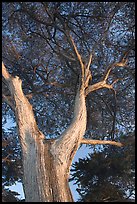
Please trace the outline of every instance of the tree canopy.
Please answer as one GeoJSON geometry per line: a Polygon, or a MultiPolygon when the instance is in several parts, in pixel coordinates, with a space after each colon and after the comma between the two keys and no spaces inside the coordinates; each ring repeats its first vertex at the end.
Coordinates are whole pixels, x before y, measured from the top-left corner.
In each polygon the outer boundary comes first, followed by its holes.
{"type": "MultiPolygon", "coordinates": [[[[23,91],[32,105],[39,129],[49,138],[54,138],[59,137],[62,132],[69,125],[73,115],[74,101],[79,79],[80,72],[78,68],[79,63],[76,59],[76,54],[68,36],[71,35],[84,62],[87,63],[92,54],[92,62],[90,68],[92,75],[92,79],[91,84],[97,83],[103,78],[105,73],[109,75],[107,79],[108,83],[113,85],[113,89],[100,89],[91,93],[87,97],[87,127],[85,137],[88,138],[113,140],[120,141],[122,135],[130,136],[134,132],[135,126],[135,106],[134,102],[135,96],[134,82],[135,76],[135,50],[134,46],[135,42],[135,2],[2,2],[2,55],[3,61],[12,76],[19,76],[22,81],[23,91]],[[122,61],[127,64],[123,66],[115,64],[122,61]]],[[[2,78],[3,103],[2,104],[3,140],[3,186],[12,184],[16,181],[21,179],[22,171],[21,164],[20,147],[18,141],[18,134],[15,126],[6,131],[5,125],[10,118],[16,124],[14,112],[12,111],[16,108],[10,97],[4,78],[2,78]]],[[[122,159],[124,156],[121,149],[114,152],[107,149],[102,153],[97,153],[98,156],[93,155],[93,161],[91,155],[91,166],[95,167],[94,160],[99,162],[99,158],[104,161],[104,155],[111,154],[110,160],[118,156],[122,159]]],[[[83,168],[86,168],[87,159],[82,162],[83,168]]],[[[92,172],[91,177],[95,177],[98,172],[92,172]]],[[[112,172],[106,176],[112,176],[112,172]]],[[[124,171],[125,165],[121,171],[124,171]]]]}

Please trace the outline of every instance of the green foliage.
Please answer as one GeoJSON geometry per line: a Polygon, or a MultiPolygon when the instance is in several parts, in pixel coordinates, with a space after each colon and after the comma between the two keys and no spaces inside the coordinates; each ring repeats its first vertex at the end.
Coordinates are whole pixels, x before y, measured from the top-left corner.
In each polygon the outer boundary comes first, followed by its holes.
{"type": "Polygon", "coordinates": [[[85,159],[79,159],[79,162],[75,162],[72,167],[71,174],[71,179],[69,180],[74,180],[78,185],[77,190],[80,196],[80,201],[85,202],[126,202],[130,201],[130,199],[134,197],[135,189],[134,190],[135,178],[135,159],[134,157],[135,153],[134,136],[134,132],[128,136],[125,136],[123,141],[125,145],[121,148],[115,147],[106,147],[101,150],[103,151],[97,151],[92,154],[89,154],[85,159]]]}

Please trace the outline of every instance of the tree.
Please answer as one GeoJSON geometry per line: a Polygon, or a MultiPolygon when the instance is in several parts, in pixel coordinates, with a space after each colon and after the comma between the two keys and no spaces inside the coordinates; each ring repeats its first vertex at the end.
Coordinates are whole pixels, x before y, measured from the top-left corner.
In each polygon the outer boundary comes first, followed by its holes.
{"type": "MultiPolygon", "coordinates": [[[[134,9],[134,3],[106,2],[93,3],[75,2],[19,2],[3,3],[3,4],[3,62],[2,66],[3,84],[3,102],[8,104],[15,114],[18,130],[18,136],[21,147],[23,171],[23,182],[26,202],[58,202],[65,201],[72,202],[73,200],[68,184],[69,172],[74,155],[81,144],[109,144],[122,146],[121,142],[113,141],[118,139],[115,133],[115,127],[119,125],[116,119],[124,123],[120,117],[116,117],[116,107],[119,114],[121,105],[116,105],[116,93],[115,86],[122,77],[124,88],[129,87],[128,92],[133,89],[133,78],[134,70],[132,66],[134,62],[134,21],[132,13],[134,9]],[[91,112],[90,105],[92,98],[89,93],[97,91],[107,95],[105,99],[113,104],[111,108],[102,96],[99,97],[103,103],[100,112],[105,114],[98,120],[103,124],[100,132],[95,128],[94,140],[90,139],[88,132],[90,129],[91,112]],[[102,140],[105,131],[107,140],[102,140]],[[125,14],[130,22],[125,21],[125,14]],[[105,117],[107,115],[108,109],[110,113],[109,117],[105,117]],[[124,39],[121,33],[125,32],[124,39]],[[121,27],[117,31],[117,25],[121,27]],[[88,105],[86,108],[86,96],[88,105]],[[65,115],[67,122],[63,120],[65,115]],[[99,138],[96,136],[101,132],[99,138]],[[87,118],[87,108],[89,113],[87,118]],[[123,79],[127,78],[126,83],[123,79]],[[52,138],[44,135],[53,136],[52,138]],[[111,117],[112,123],[109,122],[111,117]],[[107,104],[107,108],[103,106],[107,104]]],[[[133,121],[134,113],[127,108],[127,114],[131,116],[133,121]]],[[[119,104],[123,98],[120,94],[119,104]]],[[[125,112],[121,117],[126,118],[125,112]]],[[[132,126],[126,127],[131,131],[132,126]]],[[[94,99],[100,96],[95,95],[94,99]]],[[[133,98],[131,93],[129,98],[133,98]]],[[[122,105],[126,100],[124,99],[122,105]]]]}
{"type": "Polygon", "coordinates": [[[130,133],[129,137],[125,136],[121,137],[121,139],[125,145],[120,150],[116,147],[111,148],[106,146],[100,150],[97,149],[94,153],[90,153],[87,157],[83,159],[79,159],[79,162],[75,162],[72,166],[74,167],[71,170],[71,180],[74,180],[78,186],[77,190],[80,196],[79,201],[84,202],[134,202],[135,190],[135,158],[135,154],[134,133],[130,133]]]}

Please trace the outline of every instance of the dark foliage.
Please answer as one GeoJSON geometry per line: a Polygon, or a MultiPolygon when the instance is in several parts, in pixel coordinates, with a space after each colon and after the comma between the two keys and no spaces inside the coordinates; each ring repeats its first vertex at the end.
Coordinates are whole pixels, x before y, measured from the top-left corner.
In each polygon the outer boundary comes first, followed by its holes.
{"type": "MultiPolygon", "coordinates": [[[[87,98],[87,129],[85,137],[99,139],[110,139],[121,140],[121,135],[127,135],[135,129],[135,89],[134,85],[135,73],[135,3],[133,2],[2,2],[2,58],[9,72],[14,76],[19,76],[22,81],[23,90],[33,107],[37,123],[40,129],[47,137],[52,138],[58,137],[69,124],[73,116],[73,109],[79,74],[78,63],[73,60],[75,56],[67,37],[67,32],[70,32],[75,41],[83,60],[87,61],[91,51],[93,55],[92,63],[90,68],[92,75],[92,84],[99,81],[110,64],[119,60],[124,53],[127,53],[128,62],[126,67],[117,68],[112,71],[109,78],[110,82],[118,78],[119,80],[114,86],[116,95],[109,90],[104,89],[91,93],[87,98]]],[[[80,168],[79,173],[85,170],[85,175],[90,175],[91,184],[86,180],[81,184],[83,189],[87,188],[86,193],[81,201],[90,199],[92,200],[102,199],[107,197],[107,191],[105,185],[109,190],[111,187],[113,193],[119,192],[116,198],[123,199],[123,187],[119,188],[117,181],[120,180],[122,186],[124,183],[124,171],[128,172],[126,165],[130,164],[130,157],[127,156],[130,149],[125,147],[123,149],[113,148],[106,148],[101,152],[97,152],[89,159],[81,160],[80,164],[75,165],[80,168]],[[107,178],[113,174],[113,185],[107,178]],[[97,192],[100,193],[98,199],[97,192]],[[91,186],[94,180],[94,186],[91,186]],[[106,196],[103,197],[101,193],[106,196]],[[88,173],[87,164],[89,169],[88,173]]],[[[15,116],[3,98],[2,109],[3,137],[2,158],[3,187],[6,185],[10,185],[22,179],[21,152],[16,128],[5,130],[4,127],[11,118],[15,124],[15,116]]],[[[4,80],[2,77],[3,96],[10,97],[4,80]]]]}
{"type": "Polygon", "coordinates": [[[79,159],[79,162],[75,162],[72,167],[71,173],[72,172],[70,180],[74,180],[78,185],[77,190],[80,196],[79,201],[84,202],[133,202],[135,194],[135,185],[134,187],[135,179],[135,151],[134,136],[134,132],[128,136],[123,136],[123,141],[125,146],[121,149],[117,147],[105,147],[100,151],[96,150],[93,154],[89,154],[85,159],[79,159]]]}

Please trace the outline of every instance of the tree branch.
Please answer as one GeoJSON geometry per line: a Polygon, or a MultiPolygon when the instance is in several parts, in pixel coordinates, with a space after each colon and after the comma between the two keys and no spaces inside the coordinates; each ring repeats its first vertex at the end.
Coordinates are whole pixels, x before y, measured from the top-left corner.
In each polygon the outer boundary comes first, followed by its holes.
{"type": "Polygon", "coordinates": [[[112,85],[110,84],[111,85],[107,84],[106,83],[103,79],[103,81],[101,81],[89,86],[88,87],[85,91],[85,93],[86,97],[89,93],[102,88],[106,88],[113,89],[112,85]]]}
{"type": "Polygon", "coordinates": [[[77,57],[80,63],[81,67],[82,75],[82,79],[84,79],[84,66],[81,56],[78,51],[73,39],[71,39],[73,38],[69,35],[71,42],[75,51],[77,57]]]}
{"type": "Polygon", "coordinates": [[[12,100],[12,97],[10,96],[10,88],[9,81],[11,78],[11,76],[7,70],[3,62],[2,63],[2,75],[4,79],[3,78],[3,83],[4,83],[2,87],[2,94],[3,92],[2,97],[3,101],[7,103],[11,108],[14,112],[15,110],[15,106],[12,100]],[[5,89],[5,85],[6,85],[7,89],[5,89]],[[5,83],[4,81],[5,78],[5,83]],[[9,93],[7,93],[8,91],[9,93]]]}
{"type": "Polygon", "coordinates": [[[2,74],[6,81],[10,79],[11,77],[11,76],[6,69],[6,68],[3,62],[2,63],[2,74]]]}
{"type": "Polygon", "coordinates": [[[125,59],[125,55],[124,55],[121,60],[122,61],[118,62],[112,64],[108,67],[106,72],[103,77],[103,80],[95,84],[91,85],[88,87],[87,88],[85,91],[85,93],[86,97],[89,93],[99,89],[104,88],[113,89],[113,85],[120,79],[117,79],[113,82],[111,84],[107,84],[107,82],[106,82],[112,69],[116,66],[121,67],[125,66],[127,62],[127,59],[125,59]]]}
{"type": "Polygon", "coordinates": [[[86,69],[89,70],[92,59],[92,54],[91,52],[89,59],[88,65],[87,65],[86,69]]]}
{"type": "Polygon", "coordinates": [[[123,145],[123,144],[119,142],[106,140],[107,141],[103,140],[104,141],[100,140],[96,140],[88,139],[83,138],[81,141],[82,144],[87,144],[98,145],[102,145],[100,144],[105,145],[105,144],[114,145],[120,147],[124,146],[123,145]]]}
{"type": "Polygon", "coordinates": [[[105,76],[102,78],[106,81],[112,69],[117,66],[120,67],[122,67],[126,65],[127,61],[127,59],[123,59],[119,62],[117,62],[110,65],[109,66],[107,69],[105,76]]]}
{"type": "Polygon", "coordinates": [[[88,63],[86,67],[85,68],[85,88],[87,88],[89,83],[89,80],[92,80],[92,74],[91,76],[90,66],[92,59],[92,54],[90,54],[88,63]]]}

